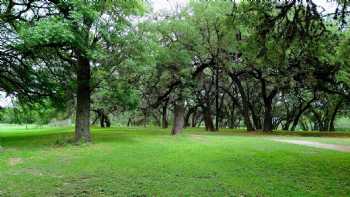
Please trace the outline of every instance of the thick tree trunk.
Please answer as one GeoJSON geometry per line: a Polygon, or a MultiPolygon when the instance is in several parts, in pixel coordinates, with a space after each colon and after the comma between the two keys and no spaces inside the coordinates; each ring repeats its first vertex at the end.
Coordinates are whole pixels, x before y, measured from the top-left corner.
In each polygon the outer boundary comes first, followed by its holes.
{"type": "Polygon", "coordinates": [[[211,110],[206,107],[202,107],[203,113],[203,118],[205,125],[207,131],[216,131],[216,129],[214,127],[212,116],[210,111],[211,110]]]}
{"type": "Polygon", "coordinates": [[[272,131],[273,130],[272,115],[272,103],[269,99],[269,101],[265,101],[264,104],[264,122],[263,131],[268,132],[272,131]]]}
{"type": "Polygon", "coordinates": [[[90,126],[90,81],[91,77],[89,60],[84,57],[80,56],[78,60],[79,61],[77,67],[77,100],[76,113],[75,136],[75,140],[78,141],[82,141],[86,142],[91,141],[90,126]]]}
{"type": "Polygon", "coordinates": [[[162,128],[168,128],[168,123],[167,108],[167,104],[165,104],[164,106],[163,104],[162,111],[162,128]]]}
{"type": "Polygon", "coordinates": [[[266,82],[260,75],[261,88],[262,96],[264,104],[264,116],[263,131],[266,132],[271,132],[273,129],[273,122],[272,107],[272,103],[273,99],[277,93],[277,89],[273,89],[268,95],[267,91],[266,82]]]}
{"type": "Polygon", "coordinates": [[[174,122],[171,134],[174,135],[178,134],[179,133],[183,130],[184,126],[184,120],[185,110],[184,101],[182,99],[178,99],[175,103],[174,110],[174,122]]]}

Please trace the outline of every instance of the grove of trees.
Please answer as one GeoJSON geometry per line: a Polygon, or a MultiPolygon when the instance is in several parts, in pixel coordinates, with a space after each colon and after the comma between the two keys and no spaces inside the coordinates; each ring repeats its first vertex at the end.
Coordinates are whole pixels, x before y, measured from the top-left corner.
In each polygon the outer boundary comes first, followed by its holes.
{"type": "Polygon", "coordinates": [[[109,127],[112,123],[111,117],[127,116],[127,125],[147,125],[153,123],[164,128],[172,125],[171,134],[176,135],[186,127],[204,126],[209,131],[217,131],[221,128],[232,128],[245,127],[247,131],[304,130],[334,131],[336,117],[347,116],[350,96],[350,31],[348,26],[350,1],[344,0],[331,1],[293,0],[190,1],[186,6],[169,11],[153,13],[149,2],[139,0],[0,0],[0,90],[16,98],[16,102],[10,109],[0,109],[0,121],[13,113],[13,109],[37,113],[37,119],[51,119],[56,113],[63,117],[75,116],[75,140],[91,141],[90,125],[98,122],[101,127],[109,127]],[[324,7],[331,4],[335,9],[324,7]]]}

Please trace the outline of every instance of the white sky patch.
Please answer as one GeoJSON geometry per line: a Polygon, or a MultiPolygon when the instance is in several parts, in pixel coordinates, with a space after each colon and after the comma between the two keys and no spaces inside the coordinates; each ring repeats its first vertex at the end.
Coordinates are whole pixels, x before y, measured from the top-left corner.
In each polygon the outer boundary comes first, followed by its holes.
{"type": "MultiPolygon", "coordinates": [[[[333,1],[325,0],[314,0],[313,2],[324,9],[324,13],[322,14],[334,13],[337,7],[337,3],[333,1]]],[[[322,12],[323,10],[319,10],[322,12]]]]}
{"type": "Polygon", "coordinates": [[[11,97],[6,97],[6,93],[5,92],[1,92],[0,90],[0,107],[6,107],[10,106],[12,101],[11,97]]]}
{"type": "Polygon", "coordinates": [[[190,0],[150,0],[150,1],[152,4],[153,10],[154,12],[169,11],[176,10],[177,7],[183,7],[187,5],[189,1],[190,0]]]}
{"type": "MultiPolygon", "coordinates": [[[[150,0],[151,4],[152,4],[153,10],[154,12],[169,11],[176,10],[176,7],[182,7],[186,6],[189,2],[189,0],[150,0]]],[[[314,0],[313,2],[320,6],[324,8],[326,13],[334,12],[337,7],[337,3],[333,1],[325,0],[314,0]]]]}

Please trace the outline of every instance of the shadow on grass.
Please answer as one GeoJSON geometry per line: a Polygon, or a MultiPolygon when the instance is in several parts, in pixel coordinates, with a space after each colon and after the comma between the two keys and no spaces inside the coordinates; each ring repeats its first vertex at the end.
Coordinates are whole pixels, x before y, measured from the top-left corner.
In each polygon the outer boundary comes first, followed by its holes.
{"type": "MultiPolygon", "coordinates": [[[[74,145],[73,138],[74,140],[74,133],[73,128],[67,128],[65,129],[61,129],[37,131],[14,132],[12,133],[9,132],[0,134],[0,145],[5,148],[28,149],[36,149],[46,147],[61,147],[69,144],[74,145]]],[[[150,137],[154,136],[167,135],[166,130],[162,130],[156,129],[154,131],[151,129],[146,130],[142,130],[139,128],[114,128],[100,129],[92,128],[92,144],[107,143],[137,143],[136,137],[150,137]]]]}
{"type": "MultiPolygon", "coordinates": [[[[5,148],[28,149],[36,149],[46,147],[61,147],[66,145],[73,144],[74,132],[74,128],[48,128],[46,129],[35,129],[23,131],[5,132],[0,132],[0,145],[5,148]]],[[[92,128],[92,136],[93,144],[106,143],[137,143],[136,138],[163,136],[170,136],[170,129],[164,129],[153,127],[146,128],[142,127],[129,127],[125,128],[92,128]]],[[[188,128],[183,131],[184,134],[214,135],[221,136],[291,136],[314,137],[350,137],[350,132],[314,132],[316,131],[308,132],[304,132],[298,131],[294,132],[282,131],[276,131],[268,133],[264,132],[247,132],[242,129],[222,129],[218,132],[209,132],[202,128],[188,128]]]]}

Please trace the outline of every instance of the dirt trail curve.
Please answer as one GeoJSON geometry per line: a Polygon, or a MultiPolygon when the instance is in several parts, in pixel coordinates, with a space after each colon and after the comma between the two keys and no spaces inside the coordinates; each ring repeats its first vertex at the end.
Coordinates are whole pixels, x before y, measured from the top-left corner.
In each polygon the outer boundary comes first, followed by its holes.
{"type": "Polygon", "coordinates": [[[342,152],[350,152],[350,146],[343,145],[329,144],[322,143],[318,142],[314,142],[301,140],[294,140],[276,139],[271,139],[274,141],[287,143],[294,144],[303,145],[318,148],[334,150],[342,152]]]}

